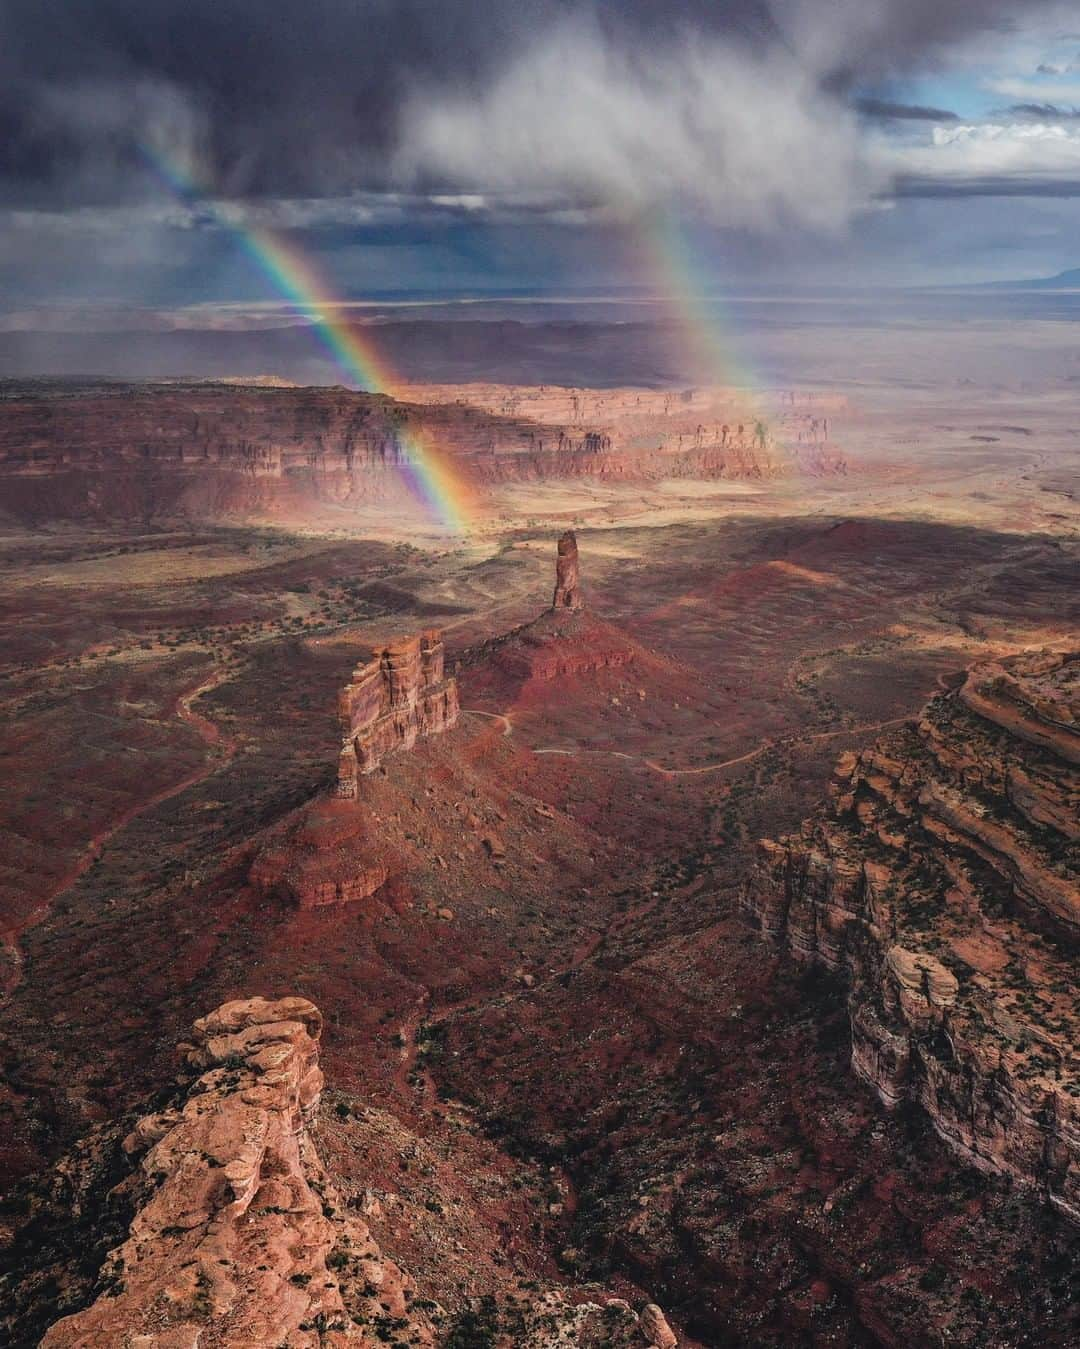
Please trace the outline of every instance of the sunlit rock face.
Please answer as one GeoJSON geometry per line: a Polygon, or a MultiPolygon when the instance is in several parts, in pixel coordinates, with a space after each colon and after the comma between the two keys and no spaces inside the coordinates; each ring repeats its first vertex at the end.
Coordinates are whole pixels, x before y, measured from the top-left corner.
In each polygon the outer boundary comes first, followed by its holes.
{"type": "Polygon", "coordinates": [[[373,1345],[380,1342],[375,1328],[392,1316],[412,1345],[432,1345],[432,1328],[422,1313],[410,1309],[414,1284],[374,1243],[364,1222],[344,1209],[308,1133],[324,1082],[317,1055],[322,1019],[314,1005],[299,996],[271,1001],[258,997],[228,1003],[195,1023],[190,1043],[179,1046],[186,1071],[183,1088],[165,1109],[139,1119],[123,1146],[138,1165],[125,1185],[135,1196],[135,1210],[126,1241],[113,1251],[103,1275],[108,1290],[84,1310],[54,1323],[41,1342],[49,1349],[113,1349],[120,1344],[188,1348],[210,1341],[240,1345],[373,1345]]]}
{"type": "Polygon", "coordinates": [[[426,1144],[380,1108],[319,1108],[324,1082],[319,1056],[322,1018],[318,1008],[300,996],[231,1000],[197,1021],[179,1050],[182,1070],[174,1088],[129,1129],[106,1123],[57,1165],[50,1187],[34,1200],[53,1224],[78,1217],[119,1232],[99,1272],[81,1280],[90,1293],[75,1312],[58,1317],[57,1250],[46,1242],[36,1255],[29,1249],[40,1232],[30,1221],[26,1260],[0,1316],[4,1330],[16,1328],[11,1343],[40,1343],[44,1349],[195,1349],[205,1346],[374,1349],[390,1343],[426,1349],[484,1343],[552,1348],[576,1345],[605,1349],[675,1349],[678,1341],[662,1308],[649,1302],[637,1312],[623,1299],[593,1283],[581,1288],[521,1281],[509,1272],[482,1297],[462,1288],[461,1307],[451,1315],[379,1244],[372,1231],[394,1206],[390,1233],[408,1248],[410,1227],[438,1219],[443,1243],[462,1253],[471,1232],[459,1178],[446,1182],[434,1166],[423,1209],[397,1195],[394,1172],[426,1144]],[[43,1301],[52,1313],[43,1335],[26,1338],[17,1327],[19,1311],[39,1312],[43,1301]],[[334,1162],[354,1168],[344,1177],[332,1169],[334,1162]]]}
{"type": "Polygon", "coordinates": [[[956,691],[933,700],[919,722],[888,736],[870,751],[845,755],[837,766],[830,808],[793,837],[760,844],[757,866],[744,895],[744,909],[766,937],[786,943],[795,956],[844,970],[849,977],[853,1068],[889,1106],[909,1098],[924,1106],[942,1137],[975,1166],[1033,1183],[1065,1214],[1080,1222],[1080,1029],[1073,1000],[1080,917],[1080,772],[1080,657],[1043,652],[972,669],[956,691]]]}
{"type": "Polygon", "coordinates": [[[416,386],[401,399],[337,388],[270,387],[252,384],[172,381],[159,384],[32,385],[8,393],[0,426],[0,477],[5,515],[21,521],[158,519],[307,521],[377,506],[415,511],[410,469],[421,445],[434,445],[472,487],[580,478],[641,481],[674,478],[772,479],[793,474],[830,475],[846,472],[845,459],[828,440],[828,404],[808,403],[779,439],[764,422],[741,418],[729,399],[638,391],[551,390],[537,399],[500,386],[416,386]]]}
{"type": "Polygon", "coordinates": [[[357,796],[357,777],[374,772],[388,754],[412,747],[420,737],[441,733],[455,726],[460,711],[456,679],[445,675],[443,643],[439,634],[433,631],[387,645],[369,661],[359,666],[338,699],[343,742],[339,757],[338,796],[346,799],[357,796]]]}

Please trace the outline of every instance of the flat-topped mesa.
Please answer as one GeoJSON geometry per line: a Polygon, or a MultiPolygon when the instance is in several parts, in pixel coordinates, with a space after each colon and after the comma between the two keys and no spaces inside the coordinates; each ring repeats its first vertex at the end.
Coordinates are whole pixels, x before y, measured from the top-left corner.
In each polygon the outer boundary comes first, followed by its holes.
{"type": "Polygon", "coordinates": [[[344,798],[356,797],[358,777],[378,770],[385,756],[399,749],[410,749],[421,736],[437,734],[452,728],[458,720],[459,703],[456,679],[445,676],[443,644],[439,632],[431,631],[389,644],[366,663],[357,667],[351,680],[338,697],[343,741],[339,757],[337,796],[344,798]]]}
{"type": "Polygon", "coordinates": [[[831,806],[780,842],[764,841],[743,899],[746,911],[765,936],[784,943],[794,956],[840,970],[849,982],[853,1070],[890,1106],[906,1099],[922,1104],[940,1136],[970,1164],[1035,1184],[1057,1209],[1080,1223],[1080,1020],[1074,999],[1076,950],[1080,939],[1080,780],[1076,724],[1080,656],[1039,652],[971,670],[956,691],[934,698],[921,717],[861,753],[844,755],[837,766],[831,806]]]}
{"type": "Polygon", "coordinates": [[[556,583],[552,606],[553,611],[567,610],[576,611],[581,609],[585,606],[581,595],[577,541],[574,531],[567,531],[558,539],[556,566],[556,583]]]}

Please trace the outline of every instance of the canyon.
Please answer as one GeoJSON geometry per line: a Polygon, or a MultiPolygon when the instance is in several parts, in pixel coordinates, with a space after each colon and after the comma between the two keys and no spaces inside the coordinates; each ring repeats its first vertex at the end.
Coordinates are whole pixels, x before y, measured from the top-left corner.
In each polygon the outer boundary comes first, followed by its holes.
{"type": "Polygon", "coordinates": [[[1080,1039],[1074,978],[1080,911],[1080,828],[1080,656],[1049,652],[1018,657],[967,671],[957,689],[935,698],[918,722],[837,763],[830,812],[785,840],[761,843],[759,864],[747,887],[744,906],[766,937],[785,943],[799,960],[820,962],[848,979],[853,1069],[890,1109],[909,1098],[923,1106],[938,1133],[968,1164],[1030,1184],[1071,1220],[1080,1222],[1080,1039]]]}
{"type": "Polygon", "coordinates": [[[846,463],[828,444],[826,417],[800,407],[785,409],[773,430],[729,391],[675,398],[628,390],[590,401],[581,391],[565,391],[545,401],[520,397],[494,399],[464,390],[409,388],[408,401],[336,388],[296,388],[272,383],[175,383],[8,384],[1,393],[0,472],[4,517],[17,520],[320,519],[375,504],[407,505],[410,498],[404,472],[422,442],[453,462],[454,471],[475,485],[572,479],[644,481],[668,478],[770,479],[806,472],[831,474],[843,471],[846,463]]]}
{"type": "MultiPolygon", "coordinates": [[[[258,472],[165,466],[154,454],[79,470],[101,495],[96,516],[49,468],[23,473],[0,533],[4,1001],[0,1041],[0,1292],[10,1343],[108,1343],[121,1333],[210,1344],[230,1327],[296,1344],[375,1341],[490,1346],[934,1345],[1065,1348],[1077,1338],[1073,1009],[1061,986],[1074,966],[1076,546],[1059,458],[1040,471],[1033,446],[977,441],[990,412],[945,413],[934,453],[896,452],[911,423],[894,426],[871,473],[860,462],[871,435],[842,395],[773,406],[762,447],[743,412],[747,472],[722,436],[741,416],[706,392],[538,389],[407,391],[409,416],[517,420],[558,454],[558,432],[611,438],[581,455],[610,475],[545,477],[526,439],[490,455],[492,510],[469,538],[423,540],[398,493],[390,404],[341,391],[173,383],[130,393],[144,430],[158,407],[218,409],[218,445],[234,434],[289,450],[264,498],[258,472]],[[311,425],[387,443],[386,497],[364,518],[370,480],[359,475],[323,528],[311,425]],[[816,471],[811,460],[858,432],[859,471],[816,471]],[[726,464],[679,477],[697,426],[726,464]]],[[[97,382],[72,396],[65,438],[105,443],[104,403],[123,434],[130,385],[108,397],[97,382]]]]}

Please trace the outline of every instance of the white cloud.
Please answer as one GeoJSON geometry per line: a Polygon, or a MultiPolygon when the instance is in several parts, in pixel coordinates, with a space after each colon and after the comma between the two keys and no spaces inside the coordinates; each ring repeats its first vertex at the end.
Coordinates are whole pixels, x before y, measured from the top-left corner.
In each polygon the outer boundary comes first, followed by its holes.
{"type": "Polygon", "coordinates": [[[1080,182],[1080,128],[1051,123],[1014,122],[936,126],[929,140],[921,144],[897,144],[881,147],[882,160],[895,176],[917,178],[952,187],[981,184],[1006,189],[1011,181],[1038,182],[1047,186],[1065,186],[1080,182]]]}
{"type": "Polygon", "coordinates": [[[613,205],[630,211],[662,202],[704,209],[717,224],[776,229],[792,221],[825,231],[842,227],[855,209],[868,202],[879,183],[861,155],[858,122],[851,110],[820,88],[821,68],[778,43],[758,52],[714,40],[674,40],[665,50],[631,51],[614,46],[585,24],[564,24],[522,54],[493,83],[470,98],[417,92],[404,110],[396,168],[402,182],[447,182],[492,195],[530,193],[560,203],[613,205]]]}
{"type": "Polygon", "coordinates": [[[987,86],[991,92],[1019,101],[1027,101],[1045,104],[1080,104],[1080,82],[1058,83],[1004,78],[990,81],[987,86]]]}

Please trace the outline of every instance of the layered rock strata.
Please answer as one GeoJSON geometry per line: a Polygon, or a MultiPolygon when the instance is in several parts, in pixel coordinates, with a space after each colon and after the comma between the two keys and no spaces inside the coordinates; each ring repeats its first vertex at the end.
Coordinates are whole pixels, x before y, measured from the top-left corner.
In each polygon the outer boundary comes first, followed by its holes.
{"type": "Polygon", "coordinates": [[[899,730],[860,755],[846,754],[838,763],[829,811],[804,825],[799,835],[763,844],[744,898],[745,909],[766,936],[785,943],[796,956],[848,972],[853,1068],[890,1107],[907,1098],[924,1106],[939,1133],[966,1161],[1037,1185],[1056,1208],[1080,1222],[1080,1008],[1075,999],[1077,943],[1080,932],[1080,759],[1080,657],[1051,653],[1026,656],[969,671],[959,689],[933,700],[919,722],[899,730]]]}
{"type": "Polygon", "coordinates": [[[357,777],[374,772],[388,754],[400,749],[410,749],[421,736],[441,733],[455,726],[460,712],[456,680],[446,675],[444,667],[444,646],[438,633],[433,631],[390,644],[357,669],[339,697],[339,714],[343,738],[339,759],[337,795],[345,799],[357,796],[357,777]]]}
{"type": "Polygon", "coordinates": [[[296,997],[272,1001],[256,998],[228,1003],[196,1023],[191,1043],[180,1046],[187,1074],[178,1097],[162,1111],[142,1118],[123,1145],[139,1166],[123,1186],[135,1194],[136,1208],[126,1241],[112,1252],[98,1282],[104,1290],[87,1308],[52,1325],[42,1340],[43,1349],[194,1349],[198,1346],[375,1346],[385,1342],[388,1326],[415,1346],[434,1343],[430,1323],[411,1307],[412,1281],[377,1248],[363,1222],[344,1212],[307,1131],[324,1082],[317,1058],[322,1017],[311,1003],[296,997]]]}
{"type": "Polygon", "coordinates": [[[339,388],[284,388],[232,383],[180,382],[128,385],[103,381],[100,385],[54,384],[5,388],[0,426],[0,496],[5,514],[18,519],[296,518],[411,499],[408,469],[420,441],[436,445],[474,485],[570,478],[772,478],[795,472],[843,472],[844,464],[825,442],[803,443],[802,434],[783,434],[783,447],[765,424],[695,397],[625,389],[621,398],[560,390],[554,402],[541,396],[470,400],[468,389],[412,389],[408,402],[339,388]]]}
{"type": "Polygon", "coordinates": [[[365,900],[377,893],[401,864],[366,811],[345,800],[319,799],[283,831],[275,834],[253,860],[248,876],[252,884],[264,897],[284,901],[304,910],[365,900]]]}

